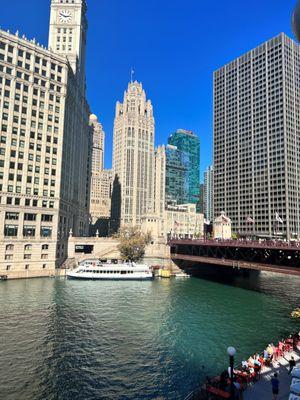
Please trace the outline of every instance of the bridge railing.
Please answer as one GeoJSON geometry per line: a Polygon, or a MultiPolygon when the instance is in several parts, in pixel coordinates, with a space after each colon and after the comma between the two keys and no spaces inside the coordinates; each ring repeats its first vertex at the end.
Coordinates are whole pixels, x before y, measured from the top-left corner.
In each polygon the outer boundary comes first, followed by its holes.
{"type": "Polygon", "coordinates": [[[295,242],[271,241],[261,241],[239,240],[240,239],[234,240],[223,240],[193,239],[180,238],[176,239],[169,239],[169,245],[182,243],[185,244],[196,244],[215,245],[245,247],[268,248],[276,248],[289,249],[300,250],[300,242],[295,242]]]}

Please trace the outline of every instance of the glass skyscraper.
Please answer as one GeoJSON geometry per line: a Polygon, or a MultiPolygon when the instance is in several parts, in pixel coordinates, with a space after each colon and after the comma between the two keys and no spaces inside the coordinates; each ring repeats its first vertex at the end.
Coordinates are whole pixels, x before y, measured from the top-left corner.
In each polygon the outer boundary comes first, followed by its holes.
{"type": "Polygon", "coordinates": [[[168,145],[166,147],[166,204],[169,205],[184,204],[188,203],[188,188],[189,190],[188,181],[188,157],[185,152],[180,151],[176,146],[168,145]]]}
{"type": "MultiPolygon", "coordinates": [[[[188,203],[197,204],[197,208],[199,211],[200,199],[200,140],[193,132],[185,130],[179,129],[168,138],[168,144],[177,147],[178,151],[184,154],[186,160],[187,166],[187,194],[186,199],[188,203]]],[[[177,186],[177,192],[179,189],[177,186]]]]}

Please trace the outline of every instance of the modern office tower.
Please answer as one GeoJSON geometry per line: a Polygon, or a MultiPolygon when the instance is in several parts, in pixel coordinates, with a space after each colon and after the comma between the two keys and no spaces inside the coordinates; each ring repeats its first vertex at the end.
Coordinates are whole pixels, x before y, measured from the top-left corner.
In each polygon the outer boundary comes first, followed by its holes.
{"type": "Polygon", "coordinates": [[[216,71],[214,75],[214,211],[217,216],[224,210],[232,222],[233,232],[244,234],[255,233],[261,236],[283,235],[289,238],[300,238],[299,198],[300,188],[299,170],[300,154],[299,132],[300,126],[300,92],[299,88],[300,74],[300,56],[299,45],[284,34],[279,35],[216,71]]]}
{"type": "Polygon", "coordinates": [[[75,236],[82,236],[88,232],[88,218],[89,196],[88,180],[89,133],[88,126],[89,110],[85,97],[85,80],[83,75],[70,67],[71,53],[77,58],[77,64],[83,68],[85,61],[85,13],[86,9],[84,1],[62,2],[53,0],[51,4],[51,18],[49,50],[23,37],[0,31],[0,187],[1,194],[0,211],[0,273],[14,277],[48,275],[53,274],[56,266],[60,265],[66,257],[68,235],[71,230],[75,236]],[[68,49],[59,54],[53,44],[54,37],[60,37],[63,44],[68,37],[68,49]],[[81,29],[72,29],[80,23],[81,29]],[[81,43],[78,51],[77,43],[81,43]]]}
{"type": "Polygon", "coordinates": [[[179,204],[184,204],[188,203],[189,199],[189,157],[187,153],[178,149],[176,146],[171,145],[167,145],[165,149],[166,157],[166,204],[174,205],[179,204]]]}
{"type": "Polygon", "coordinates": [[[214,216],[213,207],[213,194],[214,190],[213,181],[214,172],[213,170],[213,166],[209,166],[206,170],[204,174],[203,198],[204,210],[204,214],[206,218],[210,221],[213,221],[214,216]]]}
{"type": "Polygon", "coordinates": [[[193,132],[185,130],[179,129],[169,137],[168,142],[169,146],[170,145],[176,146],[178,150],[186,154],[188,162],[188,197],[187,202],[193,204],[197,204],[197,209],[199,209],[199,196],[200,174],[200,140],[193,132]]]}
{"type": "Polygon", "coordinates": [[[153,110],[151,101],[146,99],[146,95],[141,83],[135,82],[129,83],[127,91],[124,94],[124,99],[123,103],[117,102],[114,126],[113,163],[114,179],[112,199],[112,225],[115,230],[120,226],[128,225],[133,226],[141,224],[141,218],[145,215],[153,212],[154,194],[154,123],[153,110]]]}

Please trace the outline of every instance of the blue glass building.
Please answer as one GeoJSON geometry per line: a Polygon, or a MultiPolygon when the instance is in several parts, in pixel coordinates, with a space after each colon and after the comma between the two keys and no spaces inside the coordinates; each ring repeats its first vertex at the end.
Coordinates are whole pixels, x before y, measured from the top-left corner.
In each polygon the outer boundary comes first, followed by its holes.
{"type": "Polygon", "coordinates": [[[175,146],[167,145],[166,148],[166,205],[184,204],[188,203],[188,192],[189,188],[188,175],[188,157],[185,153],[181,151],[175,146]]]}
{"type": "Polygon", "coordinates": [[[188,203],[197,204],[197,209],[199,212],[200,204],[200,139],[193,132],[185,130],[180,129],[175,132],[170,136],[168,140],[168,144],[176,147],[179,152],[183,153],[187,164],[187,194],[186,199],[188,203]]]}

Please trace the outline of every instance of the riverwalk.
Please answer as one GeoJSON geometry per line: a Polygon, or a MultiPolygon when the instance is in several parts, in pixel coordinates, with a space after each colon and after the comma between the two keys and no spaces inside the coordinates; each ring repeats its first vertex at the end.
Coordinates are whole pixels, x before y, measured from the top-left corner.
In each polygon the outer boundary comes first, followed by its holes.
{"type": "Polygon", "coordinates": [[[272,399],[271,380],[275,372],[278,374],[278,378],[280,382],[280,391],[277,400],[288,400],[290,391],[290,387],[292,378],[288,375],[289,365],[289,361],[292,356],[294,356],[296,363],[298,368],[300,365],[300,347],[298,347],[298,351],[293,351],[286,353],[284,357],[280,357],[277,361],[273,361],[273,367],[265,367],[261,374],[261,379],[256,383],[251,384],[244,393],[243,400],[265,400],[272,399]]]}

